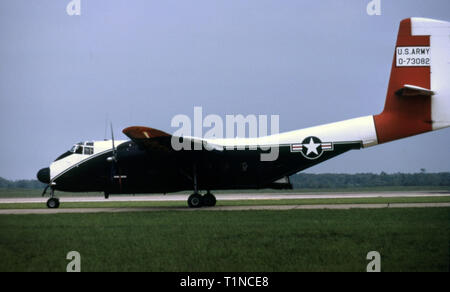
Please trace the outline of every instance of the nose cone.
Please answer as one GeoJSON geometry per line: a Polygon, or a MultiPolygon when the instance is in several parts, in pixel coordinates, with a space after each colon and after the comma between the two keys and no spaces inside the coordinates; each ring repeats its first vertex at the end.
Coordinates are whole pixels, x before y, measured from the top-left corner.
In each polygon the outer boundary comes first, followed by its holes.
{"type": "Polygon", "coordinates": [[[40,170],[39,171],[37,174],[37,179],[43,183],[47,183],[46,184],[50,183],[50,169],[48,167],[40,170]]]}

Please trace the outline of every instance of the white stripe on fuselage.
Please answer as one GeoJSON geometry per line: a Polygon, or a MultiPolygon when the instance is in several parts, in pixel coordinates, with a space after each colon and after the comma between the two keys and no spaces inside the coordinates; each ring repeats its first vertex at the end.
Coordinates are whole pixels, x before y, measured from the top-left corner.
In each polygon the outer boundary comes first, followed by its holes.
{"type": "MultiPolygon", "coordinates": [[[[112,152],[112,145],[111,141],[94,141],[94,154],[91,155],[79,154],[74,153],[62,159],[53,162],[50,166],[50,180],[52,181],[54,180],[71,169],[77,167],[81,164],[85,162],[108,152],[112,152]]],[[[119,141],[115,141],[115,146],[116,148],[120,145],[128,141],[124,140],[119,141]]]]}

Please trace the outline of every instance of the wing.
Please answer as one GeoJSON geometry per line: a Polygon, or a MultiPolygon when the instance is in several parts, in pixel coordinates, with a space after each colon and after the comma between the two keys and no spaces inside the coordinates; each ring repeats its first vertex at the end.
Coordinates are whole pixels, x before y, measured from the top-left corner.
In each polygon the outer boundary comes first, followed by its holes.
{"type": "Polygon", "coordinates": [[[180,137],[174,136],[160,130],[155,129],[147,127],[137,126],[133,126],[127,128],[122,131],[127,136],[133,141],[140,147],[148,151],[157,152],[170,152],[175,151],[172,145],[172,141],[179,141],[185,145],[190,145],[185,149],[177,149],[182,151],[187,150],[196,149],[207,150],[224,151],[222,146],[209,143],[205,140],[191,137],[180,137]]]}
{"type": "Polygon", "coordinates": [[[171,152],[172,150],[171,143],[172,135],[159,130],[147,127],[135,126],[125,128],[122,132],[127,136],[141,148],[148,151],[161,152],[171,152]]]}

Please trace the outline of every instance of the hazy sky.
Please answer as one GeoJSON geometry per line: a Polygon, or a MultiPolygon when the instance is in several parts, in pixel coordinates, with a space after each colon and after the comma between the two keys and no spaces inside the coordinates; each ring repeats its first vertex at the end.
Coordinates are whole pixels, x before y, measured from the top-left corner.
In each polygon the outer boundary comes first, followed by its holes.
{"type": "MultiPolygon", "coordinates": [[[[280,131],[287,131],[381,112],[384,104],[399,23],[401,19],[413,16],[450,20],[450,0],[381,0],[382,16],[368,16],[365,9],[370,0],[315,1],[285,0],[120,0],[81,0],[81,16],[69,16],[65,10],[70,0],[1,0],[0,6],[0,176],[10,179],[34,178],[39,169],[47,166],[60,154],[79,141],[105,139],[105,121],[113,121],[116,139],[126,139],[120,130],[133,125],[149,126],[173,133],[170,122],[177,113],[193,116],[193,106],[202,106],[205,115],[280,114],[280,131]]],[[[350,152],[312,168],[307,172],[418,172],[423,167],[429,172],[450,171],[450,128],[362,150],[350,152]]]]}

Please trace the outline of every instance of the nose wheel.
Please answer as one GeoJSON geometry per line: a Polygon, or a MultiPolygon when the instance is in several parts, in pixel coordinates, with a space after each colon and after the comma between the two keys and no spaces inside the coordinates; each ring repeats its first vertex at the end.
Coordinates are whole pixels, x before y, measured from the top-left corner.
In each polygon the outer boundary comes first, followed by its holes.
{"type": "Polygon", "coordinates": [[[58,208],[60,204],[60,202],[58,198],[50,198],[47,202],[46,204],[48,208],[58,208]]]}

